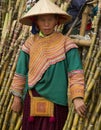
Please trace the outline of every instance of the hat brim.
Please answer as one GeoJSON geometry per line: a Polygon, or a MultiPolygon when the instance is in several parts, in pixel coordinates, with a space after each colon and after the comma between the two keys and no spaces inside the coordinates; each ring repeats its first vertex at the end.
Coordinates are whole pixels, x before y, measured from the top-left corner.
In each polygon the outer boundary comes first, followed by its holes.
{"type": "Polygon", "coordinates": [[[59,19],[58,24],[63,24],[67,22],[71,21],[72,18],[73,17],[67,14],[65,15],[58,13],[60,14],[56,13],[58,14],[54,13],[45,13],[43,14],[39,14],[27,16],[21,18],[20,21],[21,23],[27,25],[32,26],[33,23],[37,21],[35,21],[36,16],[49,15],[47,14],[51,15],[49,14],[57,15],[58,17],[58,21],[59,19]]]}

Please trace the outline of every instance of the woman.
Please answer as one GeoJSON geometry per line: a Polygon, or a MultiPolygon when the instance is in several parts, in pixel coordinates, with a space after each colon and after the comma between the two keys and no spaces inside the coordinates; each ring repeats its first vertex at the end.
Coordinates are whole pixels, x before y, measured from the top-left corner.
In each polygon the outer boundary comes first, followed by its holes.
{"type": "Polygon", "coordinates": [[[77,47],[72,41],[69,37],[64,36],[60,33],[54,31],[55,26],[65,22],[71,19],[71,17],[54,4],[47,0],[41,0],[35,4],[35,5],[26,15],[22,17],[21,22],[24,24],[30,25],[34,22],[39,30],[39,33],[30,36],[22,47],[19,57],[13,81],[10,90],[14,96],[14,100],[12,106],[12,110],[16,112],[20,112],[22,107],[22,103],[21,103],[23,92],[25,96],[24,100],[23,111],[22,130],[62,130],[68,113],[68,100],[67,96],[68,86],[70,86],[71,98],[73,102],[75,108],[79,115],[84,117],[85,115],[86,107],[83,100],[84,94],[84,79],[82,67],[77,47]],[[30,106],[32,97],[35,97],[34,104],[32,107],[30,106]],[[42,96],[44,101],[45,102],[41,102],[42,96]],[[46,114],[49,109],[50,113],[46,114]],[[33,115],[30,113],[34,113],[33,115]],[[48,106],[47,104],[48,101],[48,106]]]}

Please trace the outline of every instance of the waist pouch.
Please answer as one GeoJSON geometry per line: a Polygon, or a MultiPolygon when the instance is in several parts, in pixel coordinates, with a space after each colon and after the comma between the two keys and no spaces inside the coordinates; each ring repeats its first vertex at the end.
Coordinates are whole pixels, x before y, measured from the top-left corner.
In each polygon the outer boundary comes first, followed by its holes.
{"type": "Polygon", "coordinates": [[[46,99],[42,97],[33,97],[32,92],[33,91],[29,90],[30,100],[30,116],[38,116],[53,117],[54,115],[54,103],[53,103],[46,99]]]}

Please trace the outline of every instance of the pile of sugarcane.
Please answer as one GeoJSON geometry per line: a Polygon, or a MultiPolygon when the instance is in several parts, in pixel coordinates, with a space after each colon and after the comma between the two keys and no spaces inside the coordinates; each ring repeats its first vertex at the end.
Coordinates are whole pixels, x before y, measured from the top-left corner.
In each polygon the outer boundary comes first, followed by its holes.
{"type": "MultiPolygon", "coordinates": [[[[6,0],[5,3],[2,4],[4,10],[4,6],[8,8],[5,8],[5,14],[1,14],[4,15],[5,15],[5,19],[1,22],[3,23],[1,35],[0,46],[0,130],[18,130],[21,128],[21,124],[22,114],[18,114],[11,111],[11,107],[13,99],[13,97],[10,93],[9,90],[14,74],[17,61],[21,47],[25,41],[29,33],[30,28],[19,23],[19,20],[22,15],[23,11],[24,12],[26,6],[26,0],[15,0],[17,1],[11,0],[6,0]]],[[[3,20],[3,18],[1,19],[3,20]]]]}
{"type": "MultiPolygon", "coordinates": [[[[101,130],[101,21],[101,1],[99,0],[98,3],[98,10],[95,21],[94,22],[94,30],[91,39],[92,39],[91,44],[84,61],[83,68],[84,66],[85,79],[86,85],[85,92],[85,96],[84,100],[87,106],[87,110],[86,117],[84,118],[79,117],[79,116],[75,111],[73,107],[72,103],[71,103],[68,116],[64,127],[63,130],[101,130]]],[[[84,29],[82,33],[82,31],[80,31],[80,35],[84,35],[84,29]]],[[[85,18],[84,16],[85,20],[87,17],[87,13],[85,18]]],[[[88,8],[87,6],[86,10],[88,8]]],[[[82,28],[85,29],[85,28],[86,27],[82,28]]],[[[83,22],[85,21],[84,19],[83,22]]]]}
{"type": "MultiPolygon", "coordinates": [[[[4,10],[4,6],[6,10],[1,13],[3,17],[2,18],[0,22],[0,27],[2,28],[0,42],[0,130],[20,130],[21,128],[22,113],[17,114],[11,110],[12,100],[13,102],[13,97],[10,93],[9,90],[14,74],[18,57],[19,55],[20,50],[27,37],[29,36],[30,32],[30,27],[20,24],[19,21],[26,7],[26,1],[28,0],[4,0],[2,4],[0,5],[4,10]]],[[[94,29],[90,40],[79,39],[75,38],[73,39],[78,45],[83,46],[81,54],[82,54],[82,59],[84,68],[85,76],[86,87],[85,102],[87,105],[88,110],[87,117],[84,119],[80,118],[74,110],[72,103],[70,104],[69,113],[64,127],[63,130],[96,130],[101,130],[101,116],[100,112],[101,108],[100,97],[101,93],[100,86],[99,88],[101,81],[101,58],[100,60],[101,54],[101,25],[99,24],[101,11],[100,13],[101,6],[100,1],[100,0],[98,2],[98,12],[95,20],[94,29]]],[[[80,24],[85,25],[85,26],[81,26],[80,31],[80,35],[83,37],[85,34],[85,30],[86,26],[89,15],[89,7],[92,3],[89,2],[85,8],[83,12],[82,19],[82,23],[80,24]],[[86,24],[83,24],[85,20],[86,24]],[[86,18],[85,16],[86,13],[86,18]]],[[[70,4],[71,0],[67,0],[69,1],[67,2],[64,0],[50,0],[57,3],[56,4],[66,11],[66,10],[70,4]]],[[[76,21],[66,35],[70,35],[73,28],[74,27],[77,20],[76,21]]],[[[62,30],[63,26],[62,24],[61,26],[57,28],[60,32],[62,30]]],[[[96,4],[96,0],[94,1],[96,4]]]]}

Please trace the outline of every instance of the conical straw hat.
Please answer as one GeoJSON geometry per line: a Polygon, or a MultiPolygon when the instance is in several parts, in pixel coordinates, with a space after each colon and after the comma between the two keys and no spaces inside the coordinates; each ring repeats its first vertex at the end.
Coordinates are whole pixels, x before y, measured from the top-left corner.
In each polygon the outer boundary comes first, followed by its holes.
{"type": "Polygon", "coordinates": [[[61,9],[56,5],[49,0],[40,0],[26,13],[20,20],[21,23],[27,25],[32,25],[32,24],[34,21],[34,17],[39,15],[52,14],[58,14],[59,16],[59,23],[62,24],[70,20],[71,20],[71,16],[61,9]]]}

